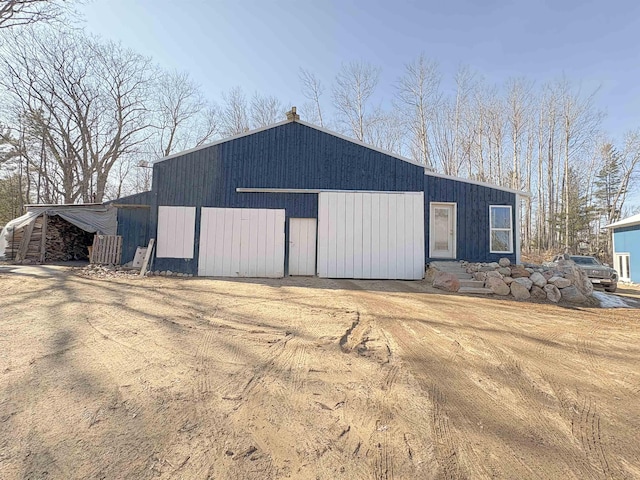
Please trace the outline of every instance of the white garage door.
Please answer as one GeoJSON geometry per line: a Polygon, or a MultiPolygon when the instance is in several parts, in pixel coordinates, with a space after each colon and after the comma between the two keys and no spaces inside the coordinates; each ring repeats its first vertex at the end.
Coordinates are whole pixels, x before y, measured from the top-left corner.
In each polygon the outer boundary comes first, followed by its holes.
{"type": "Polygon", "coordinates": [[[420,279],[424,276],[425,259],[424,244],[424,205],[422,192],[369,193],[350,192],[321,192],[319,196],[318,235],[318,276],[327,278],[420,279]]]}
{"type": "Polygon", "coordinates": [[[246,277],[261,277],[278,278],[284,276],[284,235],[285,211],[272,209],[210,208],[202,208],[199,254],[198,276],[246,277]]]}

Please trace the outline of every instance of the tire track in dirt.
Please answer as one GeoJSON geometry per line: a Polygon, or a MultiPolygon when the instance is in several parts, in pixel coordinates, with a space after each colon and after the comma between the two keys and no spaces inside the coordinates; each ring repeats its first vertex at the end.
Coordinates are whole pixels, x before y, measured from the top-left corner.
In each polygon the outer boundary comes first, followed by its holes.
{"type": "Polygon", "coordinates": [[[573,435],[579,440],[586,459],[590,465],[594,468],[597,473],[595,478],[604,479],[608,479],[613,478],[612,471],[609,465],[608,458],[602,443],[601,432],[601,421],[596,402],[589,396],[578,394],[577,405],[574,405],[573,414],[571,420],[571,430],[573,435]]]}
{"type": "MultiPolygon", "coordinates": [[[[508,378],[511,391],[515,392],[519,401],[520,405],[513,405],[506,402],[502,403],[515,417],[533,424],[529,434],[538,441],[542,438],[539,432],[544,432],[544,437],[559,439],[561,445],[567,440],[561,435],[561,431],[549,422],[549,418],[544,413],[562,409],[560,400],[546,392],[535,383],[526,371],[531,368],[518,359],[503,347],[498,347],[486,339],[478,337],[479,339],[497,360],[505,378],[508,378]]],[[[561,464],[567,462],[571,468],[585,478],[589,475],[589,471],[571,456],[566,456],[560,451],[552,450],[546,454],[553,458],[555,464],[561,464]]],[[[546,382],[549,390],[553,391],[553,385],[541,370],[537,375],[541,380],[546,382]]]]}
{"type": "Polygon", "coordinates": [[[593,338],[598,331],[597,325],[592,322],[591,326],[587,329],[584,334],[578,334],[576,340],[576,345],[578,352],[585,357],[588,365],[594,369],[599,369],[600,363],[594,352],[593,338]]]}

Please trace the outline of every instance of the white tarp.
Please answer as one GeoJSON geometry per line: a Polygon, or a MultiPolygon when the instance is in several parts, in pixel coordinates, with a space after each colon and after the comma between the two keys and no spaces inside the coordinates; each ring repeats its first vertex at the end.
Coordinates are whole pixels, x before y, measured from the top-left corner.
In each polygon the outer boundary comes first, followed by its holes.
{"type": "Polygon", "coordinates": [[[107,235],[116,235],[117,229],[117,209],[109,205],[98,205],[89,207],[85,206],[72,206],[66,205],[54,206],[49,205],[45,206],[30,206],[27,213],[7,223],[0,234],[0,258],[3,257],[7,246],[13,232],[27,225],[38,216],[44,213],[48,215],[57,215],[80,228],[88,232],[96,232],[107,235]]]}

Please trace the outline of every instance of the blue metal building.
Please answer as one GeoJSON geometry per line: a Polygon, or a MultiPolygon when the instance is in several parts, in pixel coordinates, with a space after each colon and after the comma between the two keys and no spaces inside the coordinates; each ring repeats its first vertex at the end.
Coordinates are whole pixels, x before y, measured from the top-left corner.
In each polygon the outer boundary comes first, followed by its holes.
{"type": "Polygon", "coordinates": [[[503,256],[517,262],[519,255],[518,202],[523,192],[432,172],[412,161],[298,120],[293,119],[167,157],[154,163],[152,191],[115,201],[123,210],[118,216],[120,233],[124,236],[125,254],[123,261],[131,260],[136,244],[145,245],[150,236],[157,240],[153,269],[212,276],[280,276],[288,274],[316,275],[335,278],[423,278],[425,262],[437,259],[462,259],[472,261],[496,261],[503,256]],[[148,205],[149,209],[130,207],[125,204],[148,205]]]}
{"type": "Polygon", "coordinates": [[[638,214],[608,225],[612,232],[613,242],[613,265],[622,281],[630,281],[636,283],[640,283],[640,214],[638,214]]]}

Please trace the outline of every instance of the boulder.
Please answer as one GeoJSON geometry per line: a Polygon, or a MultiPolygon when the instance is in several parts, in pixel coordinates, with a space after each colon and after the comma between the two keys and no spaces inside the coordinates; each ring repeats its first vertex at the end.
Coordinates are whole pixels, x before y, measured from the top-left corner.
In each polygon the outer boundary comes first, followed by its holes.
{"type": "Polygon", "coordinates": [[[490,271],[486,272],[486,278],[490,278],[490,277],[502,279],[502,275],[497,271],[490,271]]]}
{"type": "Polygon", "coordinates": [[[534,269],[530,267],[526,267],[525,270],[529,272],[531,274],[535,272],[535,270],[534,269]]]}
{"type": "Polygon", "coordinates": [[[555,285],[558,288],[565,288],[571,285],[571,281],[570,280],[563,277],[556,276],[549,278],[548,283],[555,285]]]}
{"type": "Polygon", "coordinates": [[[525,300],[530,298],[530,293],[528,289],[517,281],[513,281],[510,286],[510,290],[513,297],[518,300],[525,300]]]}
{"type": "Polygon", "coordinates": [[[530,290],[531,298],[537,300],[546,300],[547,296],[547,295],[543,289],[538,286],[534,285],[533,285],[530,290]]]}
{"type": "Polygon", "coordinates": [[[481,281],[485,281],[487,277],[487,272],[477,272],[473,274],[474,279],[477,280],[481,281]]]}
{"type": "Polygon", "coordinates": [[[503,278],[503,282],[508,285],[509,285],[516,280],[511,277],[507,276],[503,278]]]}
{"type": "Polygon", "coordinates": [[[545,278],[542,274],[538,272],[534,272],[529,278],[533,283],[536,287],[542,288],[547,284],[547,280],[545,278]]]}
{"type": "Polygon", "coordinates": [[[591,296],[593,292],[593,284],[590,279],[587,276],[583,281],[583,293],[587,296],[591,296]]]}
{"type": "Polygon", "coordinates": [[[528,290],[530,290],[533,284],[533,283],[529,278],[523,277],[518,278],[514,279],[514,283],[518,283],[523,286],[528,290]]]}
{"type": "Polygon", "coordinates": [[[543,290],[546,294],[547,299],[552,302],[556,303],[560,300],[561,296],[560,290],[554,285],[552,284],[548,284],[543,287],[543,290]]]}
{"type": "Polygon", "coordinates": [[[589,302],[586,296],[582,294],[579,290],[575,285],[571,285],[560,290],[561,295],[561,299],[566,302],[574,304],[585,304],[589,302]]]}
{"type": "Polygon", "coordinates": [[[492,264],[484,264],[480,266],[479,267],[478,271],[482,272],[486,272],[495,270],[496,268],[493,267],[492,264]]]}
{"type": "Polygon", "coordinates": [[[494,294],[501,295],[507,295],[510,293],[510,289],[508,285],[501,279],[497,277],[488,277],[485,284],[485,287],[491,289],[494,294]]]}
{"type": "Polygon", "coordinates": [[[439,271],[434,275],[433,286],[436,288],[441,289],[446,291],[455,292],[459,290],[460,286],[460,282],[456,275],[447,272],[439,271]]]}
{"type": "Polygon", "coordinates": [[[501,267],[496,271],[499,272],[501,275],[506,276],[510,276],[511,274],[511,269],[507,267],[501,267]]]}
{"type": "Polygon", "coordinates": [[[512,266],[511,269],[511,275],[513,278],[517,278],[528,277],[531,275],[524,267],[520,266],[512,266]]]}
{"type": "Polygon", "coordinates": [[[556,276],[555,272],[551,270],[547,270],[542,273],[542,274],[547,282],[549,281],[549,279],[555,276],[556,276]]]}
{"type": "Polygon", "coordinates": [[[499,259],[498,263],[500,267],[509,267],[511,264],[510,260],[508,258],[504,257],[503,257],[499,259]]]}

